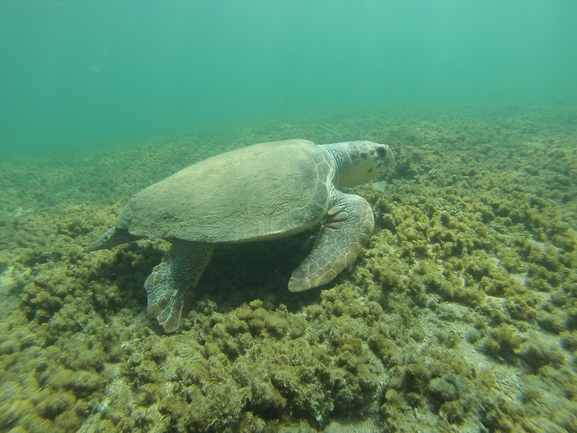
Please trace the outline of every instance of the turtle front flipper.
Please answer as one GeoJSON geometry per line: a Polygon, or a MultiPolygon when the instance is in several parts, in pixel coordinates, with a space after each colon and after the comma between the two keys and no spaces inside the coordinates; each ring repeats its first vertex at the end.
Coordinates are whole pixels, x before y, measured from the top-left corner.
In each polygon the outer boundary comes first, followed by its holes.
{"type": "Polygon", "coordinates": [[[335,204],[327,213],[327,218],[324,226],[318,236],[311,252],[293,273],[288,284],[289,291],[299,292],[326,284],[331,281],[346,267],[351,267],[372,233],[374,226],[374,218],[372,210],[368,202],[360,196],[334,191],[335,204]]]}
{"type": "Polygon", "coordinates": [[[181,241],[175,241],[162,259],[161,263],[155,267],[145,282],[144,286],[148,294],[148,313],[150,317],[155,317],[167,333],[175,331],[179,326],[182,318],[187,312],[188,304],[195,288],[212,256],[214,249],[214,244],[181,241]]]}

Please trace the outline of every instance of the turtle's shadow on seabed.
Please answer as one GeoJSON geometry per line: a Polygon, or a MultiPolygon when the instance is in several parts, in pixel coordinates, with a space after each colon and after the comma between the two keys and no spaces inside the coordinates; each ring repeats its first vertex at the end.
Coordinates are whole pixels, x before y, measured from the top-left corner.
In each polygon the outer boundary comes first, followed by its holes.
{"type": "MultiPolygon", "coordinates": [[[[314,237],[318,231],[318,227],[296,235],[278,240],[235,244],[218,244],[212,259],[202,276],[197,287],[189,301],[189,311],[198,310],[202,302],[211,301],[215,303],[219,312],[228,312],[256,300],[261,300],[266,309],[273,310],[284,304],[290,312],[294,312],[305,306],[318,302],[320,290],[314,289],[300,293],[293,293],[288,290],[288,282],[292,273],[310,252],[314,243],[314,237]]],[[[120,298],[115,305],[100,306],[105,310],[116,312],[123,308],[137,308],[146,314],[147,298],[144,282],[152,270],[160,261],[168,244],[160,245],[153,241],[141,241],[127,244],[117,249],[109,261],[101,262],[92,279],[103,284],[116,284],[120,289],[120,298]]],[[[151,322],[151,327],[156,328],[151,322]]]]}
{"type": "Polygon", "coordinates": [[[219,311],[226,312],[257,299],[263,300],[263,306],[268,309],[276,309],[283,303],[289,311],[294,311],[317,300],[320,292],[314,289],[303,293],[293,293],[288,290],[288,284],[291,274],[311,251],[318,227],[296,235],[278,240],[237,244],[219,244],[197,287],[192,304],[193,309],[196,301],[209,299],[217,303],[219,311]]]}

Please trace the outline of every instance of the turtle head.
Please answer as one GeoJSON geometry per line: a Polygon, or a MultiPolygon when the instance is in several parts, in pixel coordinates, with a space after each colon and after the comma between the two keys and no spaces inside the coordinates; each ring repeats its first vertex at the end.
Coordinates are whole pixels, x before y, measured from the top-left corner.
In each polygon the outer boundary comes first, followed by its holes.
{"type": "Polygon", "coordinates": [[[378,178],[383,175],[386,170],[394,164],[394,156],[389,146],[385,144],[376,143],[369,141],[349,141],[351,142],[336,143],[325,145],[327,149],[334,159],[337,167],[336,171],[335,180],[338,187],[349,187],[358,185],[378,178]]]}

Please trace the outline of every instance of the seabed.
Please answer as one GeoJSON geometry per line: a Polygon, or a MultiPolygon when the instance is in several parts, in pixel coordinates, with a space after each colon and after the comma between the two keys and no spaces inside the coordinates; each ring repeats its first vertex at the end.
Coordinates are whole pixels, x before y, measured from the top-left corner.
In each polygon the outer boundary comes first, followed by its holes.
{"type": "Polygon", "coordinates": [[[508,104],[497,107],[370,113],[257,124],[248,127],[201,133],[81,154],[5,158],[0,163],[0,432],[430,432],[577,432],[577,109],[508,104]],[[130,195],[188,165],[215,154],[254,143],[289,138],[305,138],[320,143],[364,139],[390,144],[397,164],[382,180],[349,190],[365,197],[373,205],[376,233],[350,273],[344,273],[326,287],[303,293],[290,293],[286,287],[291,272],[308,253],[316,229],[280,241],[219,246],[198,287],[193,306],[181,330],[167,336],[146,314],[145,280],[168,246],[164,241],[145,240],[88,255],[83,249],[114,222],[115,214],[130,195]]]}

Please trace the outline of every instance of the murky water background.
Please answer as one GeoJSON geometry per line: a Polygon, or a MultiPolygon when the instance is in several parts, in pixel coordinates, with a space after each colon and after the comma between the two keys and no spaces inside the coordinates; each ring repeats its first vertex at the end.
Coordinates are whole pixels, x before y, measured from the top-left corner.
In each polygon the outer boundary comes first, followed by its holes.
{"type": "Polygon", "coordinates": [[[283,123],[291,116],[322,115],[386,108],[438,106],[450,107],[455,104],[506,101],[546,101],[555,105],[575,101],[577,61],[573,51],[577,37],[577,5],[572,0],[536,1],[408,1],[291,1],[201,2],[173,1],[169,5],[152,1],[102,1],[98,2],[36,1],[21,2],[9,0],[0,3],[0,138],[1,154],[40,151],[69,152],[75,149],[90,149],[191,132],[200,128],[229,126],[274,119],[283,123]]]}

